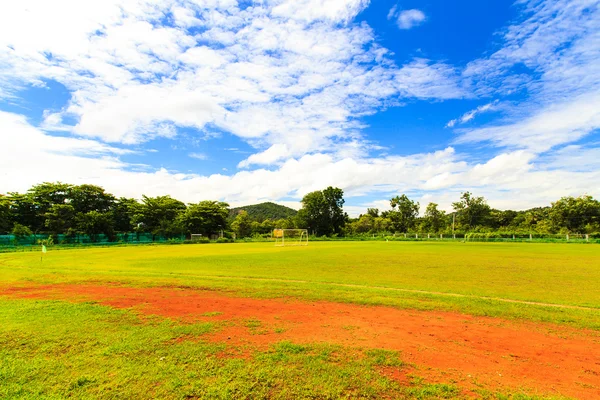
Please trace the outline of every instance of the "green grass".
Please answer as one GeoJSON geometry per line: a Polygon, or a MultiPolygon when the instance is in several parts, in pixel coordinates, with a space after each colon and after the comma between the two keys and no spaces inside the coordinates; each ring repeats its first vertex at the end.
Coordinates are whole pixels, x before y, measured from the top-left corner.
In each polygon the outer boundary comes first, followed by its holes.
{"type": "Polygon", "coordinates": [[[14,253],[0,254],[0,280],[8,284],[105,281],[116,281],[137,286],[180,285],[234,291],[243,296],[262,297],[295,297],[312,300],[327,300],[422,309],[452,310],[478,315],[486,315],[570,324],[600,330],[600,246],[588,245],[509,243],[364,242],[319,242],[306,247],[278,248],[266,243],[231,244],[223,245],[155,246],[49,251],[42,262],[37,253],[14,253]],[[584,307],[587,309],[572,309],[504,302],[494,299],[504,299],[584,307]]]}
{"type": "MultiPolygon", "coordinates": [[[[128,398],[143,399],[177,399],[200,398],[223,399],[284,399],[393,398],[442,399],[469,398],[452,384],[429,384],[418,378],[411,384],[402,385],[380,373],[381,367],[402,370],[405,366],[399,353],[380,349],[345,348],[328,344],[302,345],[281,341],[262,351],[253,348],[237,349],[225,344],[215,344],[205,340],[206,335],[221,328],[216,323],[184,324],[159,318],[141,319],[131,311],[117,310],[91,303],[0,299],[0,399],[60,399],[67,398],[90,399],[128,398]],[[245,358],[234,357],[238,350],[246,351],[245,358]]],[[[486,398],[535,399],[523,394],[485,394],[486,398]]]]}
{"type": "MultiPolygon", "coordinates": [[[[322,242],[303,248],[277,248],[265,243],[221,245],[153,246],[49,251],[41,262],[38,253],[0,253],[0,287],[52,283],[117,282],[137,286],[171,285],[224,290],[234,295],[254,297],[288,297],[443,310],[543,321],[600,329],[600,246],[586,245],[448,243],[322,242]],[[504,302],[480,297],[490,297],[587,307],[591,309],[574,309],[504,302]]],[[[0,399],[125,398],[157,398],[174,399],[197,398],[234,399],[241,398],[400,398],[437,399],[466,397],[457,387],[449,383],[430,384],[418,378],[402,385],[380,373],[384,369],[407,369],[400,353],[380,349],[350,348],[334,345],[279,342],[264,350],[208,341],[207,335],[237,323],[258,335],[273,328],[254,318],[236,322],[211,319],[203,323],[185,323],[157,317],[138,316],[134,310],[118,310],[92,303],[4,298],[0,296],[0,399]]],[[[522,393],[494,393],[481,389],[480,397],[492,399],[538,399],[522,393]]],[[[217,310],[203,315],[210,317],[221,315],[217,310]]]]}
{"type": "MultiPolygon", "coordinates": [[[[376,368],[384,366],[403,367],[398,353],[382,350],[345,349],[329,345],[299,345],[283,341],[264,351],[251,350],[247,359],[219,356],[228,349],[226,344],[212,344],[202,339],[204,335],[219,328],[208,323],[184,325],[167,320],[140,320],[132,313],[92,304],[76,304],[48,301],[0,300],[0,319],[3,323],[0,332],[0,399],[116,398],[284,398],[338,398],[346,396],[357,398],[406,397],[414,390],[434,390],[437,386],[422,384],[412,387],[404,387],[380,374],[376,368]]],[[[458,390],[451,386],[452,394],[458,390]]]]}

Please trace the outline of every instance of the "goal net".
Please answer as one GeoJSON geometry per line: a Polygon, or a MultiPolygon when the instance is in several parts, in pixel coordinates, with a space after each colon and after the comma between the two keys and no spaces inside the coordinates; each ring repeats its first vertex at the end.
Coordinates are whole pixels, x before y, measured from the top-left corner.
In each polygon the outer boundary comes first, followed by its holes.
{"type": "Polygon", "coordinates": [[[191,234],[191,241],[200,241],[203,237],[203,235],[201,234],[191,234]]]}
{"type": "Polygon", "coordinates": [[[308,229],[274,229],[273,233],[273,237],[275,240],[275,246],[308,246],[308,229]]]}

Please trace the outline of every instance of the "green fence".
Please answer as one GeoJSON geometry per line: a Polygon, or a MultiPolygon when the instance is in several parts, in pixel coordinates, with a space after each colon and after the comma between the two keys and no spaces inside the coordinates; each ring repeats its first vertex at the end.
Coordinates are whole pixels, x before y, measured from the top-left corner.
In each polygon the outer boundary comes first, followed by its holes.
{"type": "Polygon", "coordinates": [[[25,246],[30,246],[37,245],[40,240],[46,240],[52,237],[54,245],[97,245],[118,244],[166,242],[172,240],[182,241],[185,240],[185,235],[169,236],[153,235],[149,233],[123,233],[121,234],[116,234],[110,237],[104,234],[92,235],[56,235],[40,234],[21,237],[17,237],[13,235],[0,235],[0,247],[25,246]]]}

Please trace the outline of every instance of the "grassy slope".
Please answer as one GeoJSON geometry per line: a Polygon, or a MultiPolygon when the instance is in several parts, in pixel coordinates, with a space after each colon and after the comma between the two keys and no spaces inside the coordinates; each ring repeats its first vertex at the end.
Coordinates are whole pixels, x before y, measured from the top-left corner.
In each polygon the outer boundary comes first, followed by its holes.
{"type": "Polygon", "coordinates": [[[265,243],[221,245],[155,246],[56,251],[48,253],[44,261],[40,263],[39,254],[15,253],[0,255],[0,279],[5,282],[77,282],[93,280],[118,281],[136,285],[172,284],[230,289],[252,297],[293,296],[310,299],[319,299],[431,309],[454,310],[481,315],[490,315],[556,322],[564,322],[600,330],[600,247],[592,245],[473,243],[443,243],[327,242],[313,243],[307,248],[277,248],[265,243]],[[589,307],[595,310],[580,310],[507,303],[484,299],[398,291],[393,288],[430,291],[589,307]]]}

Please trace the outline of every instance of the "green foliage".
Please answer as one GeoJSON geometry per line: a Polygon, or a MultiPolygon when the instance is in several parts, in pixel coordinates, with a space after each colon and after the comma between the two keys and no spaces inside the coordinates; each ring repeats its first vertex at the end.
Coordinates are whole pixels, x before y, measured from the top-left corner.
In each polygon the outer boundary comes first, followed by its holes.
{"type": "Polygon", "coordinates": [[[37,234],[68,235],[67,241],[73,241],[75,234],[81,233],[95,237],[100,234],[107,235],[111,240],[121,233],[137,232],[152,235],[151,240],[178,237],[183,234],[200,233],[208,237],[223,232],[231,235],[230,225],[244,209],[249,217],[244,217],[234,225],[239,238],[270,236],[273,229],[305,228],[319,237],[326,235],[334,237],[351,236],[406,234],[411,235],[441,234],[448,235],[454,233],[462,237],[466,234],[514,233],[541,234],[590,234],[592,238],[600,231],[600,202],[591,196],[563,197],[550,206],[521,211],[491,209],[484,198],[474,196],[469,192],[463,193],[459,201],[453,204],[454,212],[448,215],[433,202],[428,205],[423,216],[419,218],[419,204],[403,195],[390,199],[391,210],[380,213],[378,209],[370,208],[358,218],[350,220],[343,210],[344,201],[342,189],[330,187],[307,194],[302,201],[303,206],[300,212],[274,203],[264,203],[228,210],[228,204],[217,201],[206,201],[187,205],[169,196],[150,197],[144,196],[142,202],[126,198],[117,199],[101,187],[93,185],[75,185],[45,182],[30,189],[25,194],[13,193],[0,197],[0,235],[12,233],[13,225],[18,224],[37,234]]]}
{"type": "Polygon", "coordinates": [[[134,227],[132,220],[135,210],[139,203],[134,199],[120,198],[113,203],[112,212],[113,219],[114,223],[114,230],[117,232],[123,232],[125,233],[133,231],[134,227]]]}
{"type": "Polygon", "coordinates": [[[411,200],[405,195],[393,197],[390,201],[390,206],[393,209],[385,214],[390,221],[391,229],[396,232],[407,232],[415,226],[416,220],[419,213],[419,203],[411,200]]]}
{"type": "Polygon", "coordinates": [[[213,201],[202,201],[196,204],[190,204],[179,216],[180,222],[187,234],[201,234],[205,236],[209,236],[219,232],[227,227],[228,203],[213,201]]]}
{"type": "Polygon", "coordinates": [[[12,229],[12,233],[15,237],[17,239],[21,239],[28,236],[31,236],[32,234],[31,230],[27,227],[18,223],[15,223],[12,229]]]}
{"type": "Polygon", "coordinates": [[[163,196],[153,197],[143,196],[142,203],[135,205],[132,222],[138,226],[138,230],[145,232],[149,232],[155,235],[168,236],[180,234],[183,230],[180,221],[179,216],[186,208],[184,203],[169,196],[163,196]]]}
{"type": "Polygon", "coordinates": [[[77,229],[81,232],[90,236],[93,242],[96,240],[97,235],[104,234],[111,237],[114,233],[113,229],[114,223],[111,217],[108,213],[104,213],[93,210],[85,213],[80,213],[77,217],[77,229]]]}
{"type": "Polygon", "coordinates": [[[252,232],[252,222],[248,214],[245,210],[241,210],[235,218],[231,224],[231,228],[236,235],[236,238],[242,238],[250,236],[252,232]]]}
{"type": "Polygon", "coordinates": [[[445,212],[438,209],[438,204],[434,203],[428,203],[423,220],[423,225],[424,231],[428,232],[437,233],[443,230],[445,223],[446,216],[445,212]]]}
{"type": "Polygon", "coordinates": [[[114,196],[106,192],[103,188],[93,185],[86,184],[78,186],[72,186],[68,191],[69,204],[73,206],[76,213],[85,214],[92,211],[103,213],[108,212],[112,207],[115,200],[114,196]]]}
{"type": "Polygon", "coordinates": [[[11,231],[13,225],[11,209],[11,199],[8,197],[0,194],[0,233],[7,232],[11,231]]]}
{"type": "Polygon", "coordinates": [[[52,204],[45,216],[45,225],[54,235],[65,233],[75,225],[75,209],[69,204],[52,204]]]}
{"type": "Polygon", "coordinates": [[[323,235],[340,234],[348,218],[347,214],[343,212],[343,206],[344,202],[342,189],[329,187],[322,191],[316,191],[306,194],[302,200],[302,208],[298,213],[298,225],[305,228],[319,236],[323,235]]]}
{"type": "Polygon", "coordinates": [[[266,220],[272,220],[285,219],[297,216],[297,211],[288,207],[270,202],[260,203],[260,204],[244,206],[242,207],[232,208],[229,213],[229,218],[232,219],[236,217],[242,210],[247,212],[250,219],[261,223],[266,220]]]}
{"type": "Polygon", "coordinates": [[[568,232],[591,232],[600,230],[600,201],[595,200],[592,196],[586,195],[575,198],[573,197],[564,197],[553,203],[549,213],[549,217],[555,229],[562,227],[568,232]]]}
{"type": "Polygon", "coordinates": [[[487,225],[491,210],[484,197],[475,197],[469,191],[461,194],[461,200],[452,204],[456,215],[456,221],[458,225],[468,230],[480,225],[487,225]]]}

